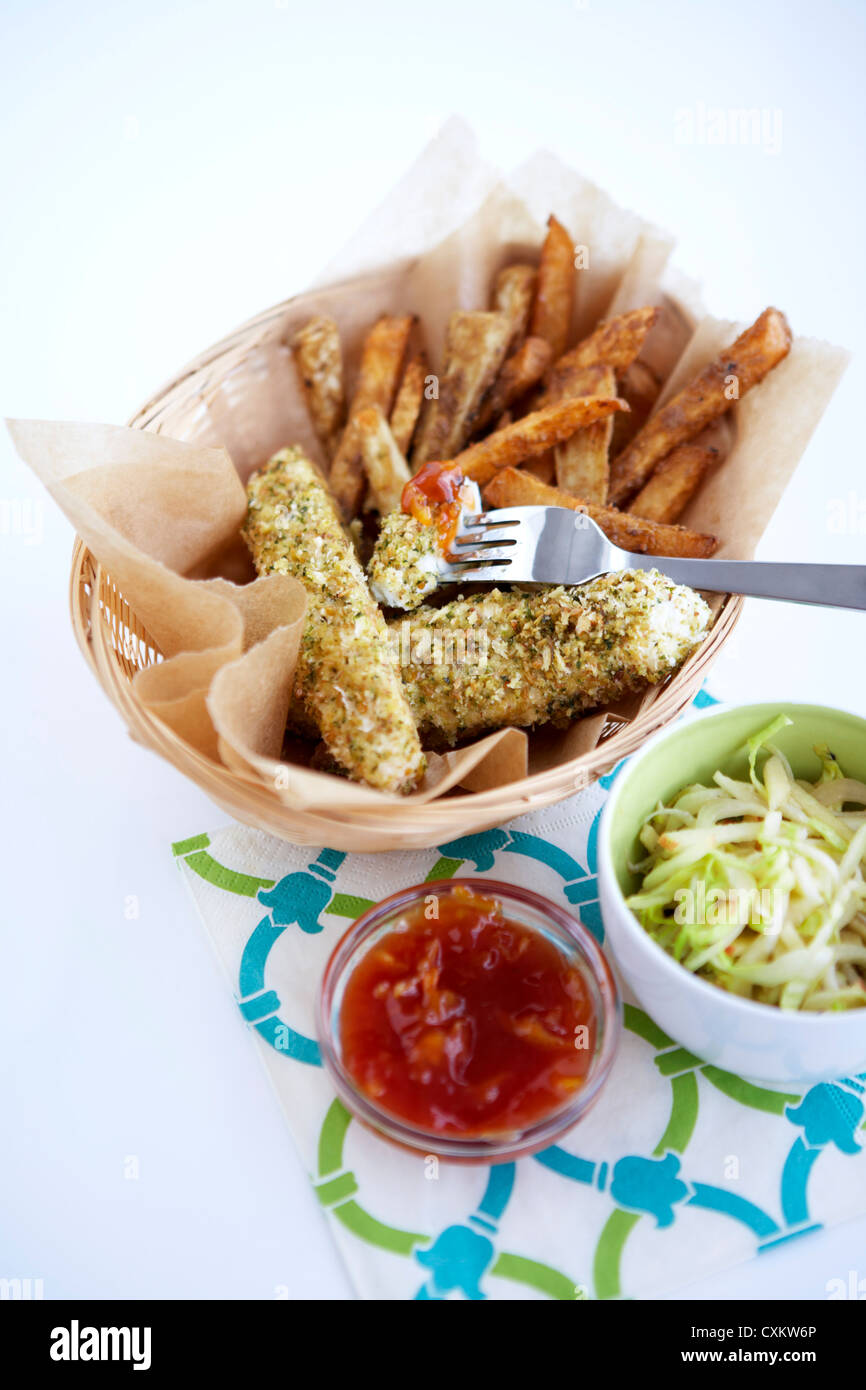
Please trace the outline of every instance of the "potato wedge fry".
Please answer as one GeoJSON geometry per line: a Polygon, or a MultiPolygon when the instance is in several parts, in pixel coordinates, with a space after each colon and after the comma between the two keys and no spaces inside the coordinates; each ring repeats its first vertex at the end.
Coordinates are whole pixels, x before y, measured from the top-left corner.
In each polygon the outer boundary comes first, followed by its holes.
{"type": "Polygon", "coordinates": [[[511,325],[509,347],[512,352],[519,347],[526,336],[535,293],[538,274],[533,265],[515,264],[503,268],[495,278],[491,298],[491,309],[507,314],[511,325]]]}
{"type": "Polygon", "coordinates": [[[409,449],[416,426],[422,405],[427,366],[426,354],[419,352],[407,362],[396,396],[390,417],[390,429],[398,448],[404,456],[408,456],[409,449]]]}
{"type": "Polygon", "coordinates": [[[393,401],[407,344],[415,319],[414,315],[389,316],[385,315],[375,323],[364,340],[358,378],[351,404],[350,414],[354,414],[372,405],[378,405],[386,415],[393,401]]]}
{"type": "Polygon", "coordinates": [[[527,337],[516,351],[506,359],[498,376],[486,396],[475,420],[473,433],[480,432],[489,425],[498,422],[503,413],[537,384],[545,373],[552,359],[552,350],[543,338],[527,337]]]}
{"type": "MultiPolygon", "coordinates": [[[[610,416],[577,432],[569,439],[556,447],[554,452],[556,484],[560,490],[591,503],[603,504],[607,497],[609,470],[609,456],[615,416],[610,416]]],[[[608,397],[616,396],[615,374],[611,367],[600,368],[601,377],[596,394],[608,397]]]]}
{"type": "Polygon", "coordinates": [[[568,232],[555,216],[548,217],[548,230],[542,249],[535,297],[530,322],[530,334],[544,338],[549,344],[555,357],[559,357],[566,349],[570,335],[576,283],[575,246],[568,232]]]}
{"type": "Polygon", "coordinates": [[[338,502],[344,519],[349,520],[357,514],[364,491],[364,476],[361,462],[359,436],[353,427],[354,417],[361,411],[375,404],[387,415],[392,405],[408,340],[414,321],[413,315],[400,316],[384,316],[376,322],[364,340],[358,379],[349,409],[349,419],[332,462],[329,480],[330,490],[338,502]]]}
{"type": "Polygon", "coordinates": [[[600,365],[613,367],[617,372],[623,371],[636,359],[642,348],[647,335],[659,316],[659,310],[652,306],[646,306],[617,316],[599,325],[593,332],[555,362],[550,374],[552,379],[556,375],[562,376],[572,370],[600,365]]]}
{"type": "Polygon", "coordinates": [[[682,390],[652,416],[627,448],[612,464],[610,500],[617,504],[624,502],[640,489],[651,475],[657,463],[678,445],[693,438],[768,374],[790,351],[792,336],[785,315],[770,306],[729,348],[723,351],[682,390]]]}
{"type": "Polygon", "coordinates": [[[640,360],[636,360],[623,370],[618,377],[619,393],[630,404],[630,414],[623,413],[615,418],[611,448],[612,459],[627,446],[643,426],[651,413],[661,389],[661,382],[652,370],[640,360]]]}
{"type": "Polygon", "coordinates": [[[484,488],[485,505],[492,508],[540,505],[567,507],[576,511],[584,511],[605,533],[613,544],[634,553],[705,558],[713,553],[718,543],[716,537],[694,531],[682,526],[666,525],[611,508],[584,502],[547,485],[523,469],[507,468],[498,473],[484,488]]]}
{"type": "MultiPolygon", "coordinates": [[[[547,482],[555,479],[560,489],[590,501],[602,503],[606,500],[608,481],[608,459],[615,415],[581,431],[556,449],[551,477],[540,474],[547,482]]],[[[616,396],[615,376],[611,367],[598,363],[582,366],[571,361],[568,354],[555,364],[547,379],[547,388],[542,399],[545,407],[572,398],[595,395],[616,396]]],[[[617,412],[625,416],[628,412],[617,412]]]]}
{"type": "Polygon", "coordinates": [[[658,464],[649,480],[627,508],[629,512],[647,519],[667,523],[678,519],[699,487],[708,469],[718,458],[717,448],[688,442],[679,446],[658,464]]]}
{"type": "Polygon", "coordinates": [[[317,316],[310,320],[291,337],[290,346],[313,427],[329,461],[335,456],[346,413],[341,346],[338,328],[334,320],[325,316],[317,316]]]}
{"type": "Polygon", "coordinates": [[[450,316],[447,330],[443,369],[440,377],[438,399],[429,401],[418,428],[411,461],[415,470],[430,459],[446,460],[458,453],[468,438],[484,396],[495,380],[507,352],[511,329],[507,315],[499,312],[456,311],[450,316]]]}
{"type": "Polygon", "coordinates": [[[341,436],[328,476],[329,490],[336,501],[343,521],[347,523],[355,518],[359,513],[364,494],[365,478],[361,461],[360,437],[356,428],[354,415],[350,414],[341,436]]]}
{"type": "Polygon", "coordinates": [[[457,455],[454,461],[460,465],[465,476],[481,484],[487,482],[499,468],[512,466],[541,453],[570,437],[577,431],[620,410],[628,410],[626,403],[615,397],[590,396],[567,401],[530,414],[499,430],[457,455]]]}
{"type": "Polygon", "coordinates": [[[411,477],[408,464],[397,444],[384,414],[378,406],[370,406],[358,413],[354,418],[354,426],[358,436],[361,460],[368,484],[363,510],[374,510],[383,515],[400,508],[403,488],[411,477]]]}
{"type": "Polygon", "coordinates": [[[561,358],[548,373],[544,393],[535,408],[543,408],[562,401],[582,396],[603,394],[602,385],[608,382],[611,368],[604,364],[598,363],[583,366],[568,362],[566,358],[561,358]]]}

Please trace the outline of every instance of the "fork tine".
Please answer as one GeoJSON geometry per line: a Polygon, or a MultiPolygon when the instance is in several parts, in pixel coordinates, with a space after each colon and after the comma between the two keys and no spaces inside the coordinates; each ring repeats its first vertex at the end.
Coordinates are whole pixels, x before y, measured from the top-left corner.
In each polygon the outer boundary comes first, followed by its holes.
{"type": "Polygon", "coordinates": [[[458,557],[453,557],[447,562],[450,568],[458,572],[464,572],[467,568],[488,567],[506,568],[512,564],[510,558],[491,557],[483,554],[473,555],[462,555],[458,557]]]}
{"type": "Polygon", "coordinates": [[[454,582],[463,579],[482,582],[496,582],[505,580],[519,549],[518,529],[522,523],[519,513],[502,510],[461,515],[459,533],[452,539],[449,556],[440,565],[442,582],[454,582]],[[485,538],[493,530],[512,529],[515,534],[485,538]],[[507,548],[513,552],[513,557],[501,554],[507,548]]]}
{"type": "Polygon", "coordinates": [[[504,527],[515,527],[519,525],[521,517],[504,509],[500,511],[495,510],[489,513],[465,514],[461,515],[461,528],[474,529],[482,528],[487,529],[498,529],[504,527]]]}
{"type": "Polygon", "coordinates": [[[481,549],[497,549],[516,546],[517,542],[516,538],[511,538],[483,540],[472,534],[457,535],[452,542],[452,546],[460,547],[467,546],[475,546],[481,549]]]}
{"type": "Polygon", "coordinates": [[[494,566],[488,563],[482,563],[476,569],[469,565],[441,565],[438,582],[444,585],[466,583],[490,583],[496,585],[513,581],[509,579],[509,568],[507,563],[494,566]]]}

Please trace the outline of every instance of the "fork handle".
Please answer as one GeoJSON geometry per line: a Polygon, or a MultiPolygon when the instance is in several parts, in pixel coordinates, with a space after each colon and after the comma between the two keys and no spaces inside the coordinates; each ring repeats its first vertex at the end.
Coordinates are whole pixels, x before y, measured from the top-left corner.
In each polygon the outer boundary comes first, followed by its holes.
{"type": "Polygon", "coordinates": [[[631,555],[628,560],[632,567],[642,569],[657,568],[673,581],[699,590],[730,593],[799,603],[866,610],[866,566],[835,564],[811,564],[690,559],[641,555],[631,555]]]}

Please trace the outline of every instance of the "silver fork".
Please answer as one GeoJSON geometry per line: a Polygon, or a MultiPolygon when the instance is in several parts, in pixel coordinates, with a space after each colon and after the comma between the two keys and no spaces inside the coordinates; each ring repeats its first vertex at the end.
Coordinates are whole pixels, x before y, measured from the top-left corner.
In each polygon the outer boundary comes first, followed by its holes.
{"type": "Polygon", "coordinates": [[[731,593],[833,607],[866,609],[866,566],[737,561],[670,557],[632,553],[611,544],[600,528],[586,514],[559,507],[527,506],[463,515],[449,558],[439,561],[439,584],[467,582],[579,584],[614,570],[655,568],[675,582],[703,591],[731,593]],[[506,533],[494,538],[492,532],[506,533]]]}

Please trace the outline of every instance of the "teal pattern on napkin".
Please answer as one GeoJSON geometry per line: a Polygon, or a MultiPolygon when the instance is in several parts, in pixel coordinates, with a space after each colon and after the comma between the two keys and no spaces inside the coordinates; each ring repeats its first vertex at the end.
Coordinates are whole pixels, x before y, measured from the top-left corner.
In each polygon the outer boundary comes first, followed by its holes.
{"type": "Polygon", "coordinates": [[[558,1299],[638,1297],[676,1288],[704,1274],[866,1210],[862,1139],[866,1075],[780,1091],[719,1070],[677,1046],[633,1001],[625,1005],[626,1038],[607,1086],[595,1109],[559,1144],[520,1162],[472,1169],[394,1149],[356,1124],[331,1090],[312,1031],[312,1002],[323,964],[346,925],[379,898],[413,882],[487,874],[562,898],[601,942],[605,939],[597,891],[596,838],[604,801],[619,768],[567,803],[486,832],[443,843],[434,850],[382,856],[351,856],[326,848],[316,852],[238,826],[178,842],[174,852],[233,987],[240,1016],[255,1033],[317,1194],[361,1296],[426,1300],[543,1297],[558,1299]]]}

